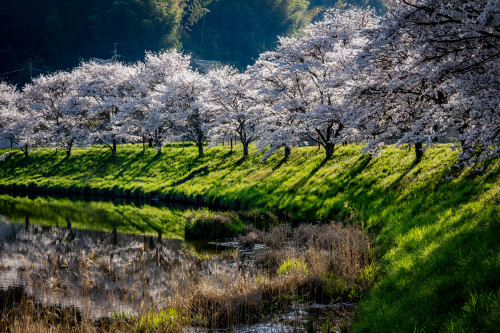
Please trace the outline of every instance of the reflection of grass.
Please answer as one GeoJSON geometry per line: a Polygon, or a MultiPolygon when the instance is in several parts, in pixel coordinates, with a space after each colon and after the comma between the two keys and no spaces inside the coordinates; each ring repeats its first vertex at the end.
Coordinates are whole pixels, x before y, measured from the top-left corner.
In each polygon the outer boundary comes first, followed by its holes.
{"type": "Polygon", "coordinates": [[[429,148],[419,163],[414,163],[414,153],[388,146],[379,157],[370,160],[361,154],[359,146],[340,147],[331,159],[324,161],[323,154],[312,148],[295,149],[285,162],[279,154],[261,162],[259,156],[252,156],[240,161],[241,151],[230,155],[226,146],[208,150],[203,158],[198,158],[195,147],[166,147],[158,158],[154,150],[142,151],[139,146],[119,146],[117,157],[113,157],[105,150],[98,147],[76,150],[71,158],[64,160],[64,153],[43,150],[25,160],[19,152],[10,155],[0,169],[0,186],[7,188],[20,185],[24,188],[39,187],[55,191],[142,196],[153,193],[161,198],[214,204],[233,208],[254,207],[274,211],[295,221],[304,220],[347,220],[362,224],[372,234],[380,256],[380,271],[376,285],[360,304],[354,330],[383,331],[446,330],[469,331],[487,331],[499,326],[500,240],[500,162],[494,162],[480,175],[463,174],[445,181],[456,155],[443,146],[429,148]]]}
{"type": "MultiPolygon", "coordinates": [[[[0,301],[0,331],[27,332],[167,332],[237,330],[246,324],[270,320],[268,316],[288,315],[287,324],[302,332],[303,325],[299,311],[294,319],[288,316],[292,303],[299,301],[305,305],[320,300],[327,303],[354,300],[346,293],[326,292],[323,276],[330,275],[343,282],[348,290],[364,290],[367,286],[361,278],[362,269],[371,261],[368,254],[369,243],[367,237],[359,227],[326,224],[321,226],[304,225],[292,231],[288,226],[273,227],[267,232],[255,231],[260,242],[277,244],[290,237],[294,241],[282,243],[276,248],[267,247],[253,253],[254,259],[240,257],[237,250],[206,260],[194,257],[181,251],[176,255],[177,259],[169,262],[165,261],[163,267],[158,266],[154,254],[137,249],[131,252],[127,244],[119,249],[119,258],[111,263],[104,254],[108,251],[106,244],[88,249],[74,252],[78,259],[66,261],[68,265],[62,271],[56,261],[48,260],[37,265],[46,256],[38,251],[35,258],[23,257],[24,267],[38,266],[34,274],[27,274],[25,280],[32,284],[35,292],[56,292],[51,296],[63,295],[72,286],[82,288],[80,310],[39,305],[31,300],[25,292],[16,297],[10,295],[5,298],[10,303],[3,307],[0,301]],[[131,309],[131,303],[140,302],[138,313],[114,312],[109,319],[92,321],[92,295],[101,295],[106,290],[106,296],[114,299],[114,309],[131,309]],[[277,264],[266,267],[253,265],[253,260],[261,262],[272,257],[277,264]],[[359,242],[343,242],[346,236],[359,242]],[[74,273],[71,278],[65,279],[66,272],[74,273]],[[307,243],[305,236],[315,241],[307,243]],[[149,278],[160,275],[162,279],[149,278]],[[152,274],[145,274],[146,267],[152,274]],[[110,270],[117,274],[109,274],[110,270]]],[[[324,312],[335,315],[331,321],[328,317],[320,321],[333,329],[346,326],[335,319],[340,313],[343,317],[345,313],[332,309],[324,312]]],[[[311,317],[310,331],[317,331],[318,322],[311,317]]],[[[100,306],[100,300],[95,305],[100,306]]]]}
{"type": "Polygon", "coordinates": [[[179,208],[165,207],[157,207],[145,204],[146,205],[121,204],[108,201],[91,201],[75,200],[46,197],[38,197],[34,199],[7,195],[0,195],[0,213],[15,222],[26,223],[26,218],[29,223],[51,226],[67,227],[70,223],[71,228],[97,230],[111,232],[114,226],[120,233],[144,233],[156,235],[161,232],[163,237],[170,238],[183,238],[184,230],[185,211],[179,208]]]}

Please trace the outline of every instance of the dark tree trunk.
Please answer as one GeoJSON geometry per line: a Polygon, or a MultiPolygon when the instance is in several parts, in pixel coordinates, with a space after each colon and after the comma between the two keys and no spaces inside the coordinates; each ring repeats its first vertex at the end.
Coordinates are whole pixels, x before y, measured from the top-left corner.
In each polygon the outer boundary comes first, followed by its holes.
{"type": "Polygon", "coordinates": [[[26,216],[25,219],[25,230],[28,231],[28,226],[29,228],[30,221],[28,216],[26,216]]]}
{"type": "Polygon", "coordinates": [[[335,149],[335,144],[333,143],[328,142],[327,144],[326,142],[325,148],[326,158],[330,158],[333,154],[335,149]]]}
{"type": "Polygon", "coordinates": [[[112,155],[115,155],[117,151],[117,144],[116,139],[113,139],[112,144],[112,155]]]}
{"type": "Polygon", "coordinates": [[[14,141],[10,140],[10,149],[14,148],[13,147],[13,142],[14,141]]]}
{"type": "Polygon", "coordinates": [[[69,142],[67,147],[66,150],[66,155],[68,159],[71,155],[71,153],[73,142],[71,142],[73,141],[69,142]]]}
{"type": "Polygon", "coordinates": [[[116,246],[118,241],[118,235],[116,226],[113,226],[112,235],[113,241],[113,245],[116,246]]]}
{"type": "MultiPolygon", "coordinates": [[[[438,137],[437,135],[433,137],[432,140],[433,143],[437,143],[438,141],[438,137]]],[[[433,125],[433,129],[434,133],[438,132],[438,128],[439,129],[437,125],[433,125]]]]}
{"type": "Polygon", "coordinates": [[[29,151],[28,146],[25,146],[25,149],[23,150],[24,154],[24,157],[27,158],[28,158],[29,154],[29,151]]]}
{"type": "Polygon", "coordinates": [[[467,141],[463,139],[460,141],[461,143],[462,150],[465,146],[466,142],[467,141]]]}
{"type": "Polygon", "coordinates": [[[249,146],[247,142],[247,144],[243,143],[243,152],[245,157],[249,155],[249,146]]]}
{"type": "Polygon", "coordinates": [[[289,147],[285,147],[285,158],[288,158],[289,157],[291,153],[291,149],[289,147]]]}
{"type": "Polygon", "coordinates": [[[420,161],[423,155],[422,144],[420,141],[419,143],[415,143],[415,149],[416,157],[416,161],[420,161]]]}
{"type": "Polygon", "coordinates": [[[198,148],[199,157],[202,157],[203,155],[203,144],[204,143],[200,142],[197,144],[198,148]]]}

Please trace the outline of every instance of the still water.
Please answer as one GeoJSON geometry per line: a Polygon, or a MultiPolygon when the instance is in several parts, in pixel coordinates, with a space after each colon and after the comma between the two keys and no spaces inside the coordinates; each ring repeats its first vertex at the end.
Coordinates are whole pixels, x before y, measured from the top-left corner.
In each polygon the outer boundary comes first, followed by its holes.
{"type": "Polygon", "coordinates": [[[170,207],[143,202],[126,202],[75,200],[46,197],[28,197],[0,195],[0,290],[6,291],[10,288],[21,288],[37,302],[65,307],[74,307],[95,318],[121,313],[138,313],[143,309],[161,307],[161,301],[165,296],[165,290],[169,290],[172,270],[189,270],[196,257],[190,254],[182,239],[184,212],[189,208],[178,206],[170,207]]]}
{"type": "Polygon", "coordinates": [[[73,229],[93,230],[111,232],[115,230],[120,233],[137,234],[156,234],[160,233],[166,238],[183,238],[183,225],[185,218],[185,213],[195,209],[194,207],[179,205],[173,205],[158,204],[150,201],[100,200],[85,200],[81,198],[60,198],[41,196],[16,196],[0,194],[0,218],[6,222],[19,223],[29,225],[33,224],[73,229]]]}
{"type": "MultiPolygon", "coordinates": [[[[167,299],[195,279],[201,281],[209,277],[223,277],[222,281],[237,280],[243,266],[257,269],[254,256],[263,249],[263,244],[254,244],[250,249],[235,242],[218,243],[210,254],[229,251],[229,255],[209,257],[205,254],[201,260],[198,247],[183,241],[183,224],[192,207],[159,205],[149,202],[111,201],[60,198],[15,196],[3,194],[0,198],[0,314],[13,296],[28,297],[36,303],[67,309],[75,309],[89,319],[107,318],[123,314],[135,316],[148,311],[165,309],[167,299]]],[[[343,304],[312,304],[305,308],[303,304],[298,304],[287,313],[255,324],[239,327],[237,331],[250,332],[297,332],[312,314],[319,318],[325,311],[343,314],[350,305],[343,304]]]]}

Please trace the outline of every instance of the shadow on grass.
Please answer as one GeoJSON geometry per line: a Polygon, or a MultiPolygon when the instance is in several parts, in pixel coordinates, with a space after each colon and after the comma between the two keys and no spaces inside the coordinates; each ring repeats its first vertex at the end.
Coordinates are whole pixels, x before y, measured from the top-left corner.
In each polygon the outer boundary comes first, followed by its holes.
{"type": "Polygon", "coordinates": [[[310,179],[330,160],[330,158],[324,158],[320,164],[319,164],[310,171],[308,175],[304,177],[294,184],[292,188],[295,189],[297,189],[303,187],[308,181],[310,179]]]}
{"type": "Polygon", "coordinates": [[[182,184],[183,184],[199,175],[208,175],[209,173],[208,166],[205,166],[203,167],[193,171],[188,175],[182,179],[173,184],[172,186],[178,186],[182,184]]]}
{"type": "Polygon", "coordinates": [[[273,172],[281,167],[288,159],[288,157],[283,157],[279,162],[279,163],[272,168],[272,170],[273,172]]]}

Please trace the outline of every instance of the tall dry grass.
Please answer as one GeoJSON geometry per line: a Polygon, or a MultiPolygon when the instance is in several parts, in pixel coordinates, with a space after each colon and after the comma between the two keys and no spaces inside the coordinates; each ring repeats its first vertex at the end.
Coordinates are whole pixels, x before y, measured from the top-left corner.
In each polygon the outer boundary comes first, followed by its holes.
{"type": "MultiPolygon", "coordinates": [[[[320,302],[325,303],[356,299],[373,282],[366,272],[372,261],[369,240],[363,231],[356,227],[333,223],[325,225],[302,225],[295,229],[282,225],[272,228],[266,232],[250,228],[245,235],[240,237],[239,243],[247,246],[214,258],[202,260],[186,253],[179,261],[166,263],[162,274],[168,274],[168,285],[153,307],[143,309],[142,314],[131,316],[118,316],[113,319],[95,321],[87,319],[84,306],[81,313],[73,309],[61,309],[55,306],[44,306],[36,304],[29,298],[25,297],[8,308],[4,307],[0,324],[0,331],[17,332],[56,332],[149,331],[175,332],[190,327],[214,329],[225,328],[236,330],[246,324],[262,321],[266,316],[286,311],[293,302],[320,302]],[[249,251],[253,244],[264,244],[257,250],[249,251]],[[165,309],[159,316],[158,307],[165,309]]],[[[82,288],[92,289],[97,279],[92,275],[98,272],[109,275],[114,274],[111,265],[94,258],[93,254],[82,253],[76,264],[82,288]]],[[[137,263],[123,268],[127,273],[137,275],[136,290],[127,293],[140,298],[142,293],[149,285],[143,255],[137,263]]],[[[58,288],[58,282],[56,278],[43,284],[46,288],[58,288]]],[[[155,251],[146,247],[143,251],[155,251]]],[[[54,263],[64,268],[64,264],[54,263]]]]}

